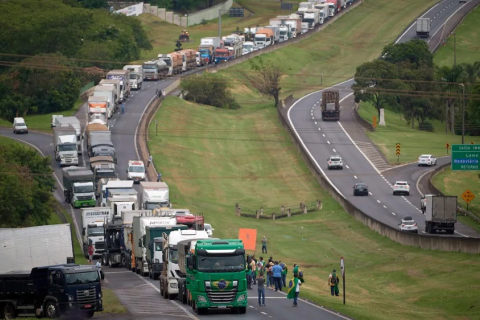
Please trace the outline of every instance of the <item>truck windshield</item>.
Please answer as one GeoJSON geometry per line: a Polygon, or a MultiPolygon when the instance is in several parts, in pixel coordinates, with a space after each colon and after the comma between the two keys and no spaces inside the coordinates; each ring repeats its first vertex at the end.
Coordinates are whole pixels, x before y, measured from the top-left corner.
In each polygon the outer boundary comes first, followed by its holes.
{"type": "Polygon", "coordinates": [[[156,66],[152,64],[146,64],[148,65],[143,65],[143,69],[148,69],[153,70],[151,69],[156,69],[156,66]]]}
{"type": "Polygon", "coordinates": [[[130,166],[129,168],[129,172],[138,172],[142,173],[145,172],[145,168],[142,166],[130,166]]]}
{"type": "Polygon", "coordinates": [[[303,21],[303,22],[312,23],[314,22],[314,19],[309,18],[305,18],[303,21]]]}
{"type": "Polygon", "coordinates": [[[262,41],[262,42],[266,40],[266,37],[264,36],[256,36],[255,39],[255,41],[262,41]]]}
{"type": "Polygon", "coordinates": [[[243,48],[249,50],[253,49],[253,45],[244,45],[243,48]]]}
{"type": "Polygon", "coordinates": [[[228,57],[228,52],[216,52],[216,56],[219,57],[228,57]]]}
{"type": "Polygon", "coordinates": [[[77,149],[77,148],[76,144],[68,144],[66,145],[59,145],[58,147],[60,152],[69,151],[76,151],[77,149]]]}
{"type": "Polygon", "coordinates": [[[200,49],[199,51],[202,56],[205,55],[209,55],[209,50],[207,49],[200,49]]]}
{"type": "Polygon", "coordinates": [[[88,193],[92,193],[93,191],[93,185],[87,185],[83,186],[74,186],[74,192],[75,194],[88,193]]]}
{"type": "Polygon", "coordinates": [[[102,227],[90,227],[92,228],[88,228],[88,236],[91,237],[96,237],[103,236],[104,234],[104,228],[102,227]]]}
{"type": "Polygon", "coordinates": [[[107,178],[116,178],[117,176],[115,172],[116,171],[97,171],[96,174],[96,179],[107,178]]]}
{"type": "Polygon", "coordinates": [[[137,79],[137,74],[135,73],[130,73],[129,78],[130,79],[137,79]]]}
{"type": "Polygon", "coordinates": [[[287,31],[280,31],[280,35],[286,35],[287,33],[287,31]]]}
{"type": "Polygon", "coordinates": [[[174,263],[178,263],[178,250],[172,249],[170,249],[170,254],[169,259],[170,257],[170,262],[174,263]]]}
{"type": "Polygon", "coordinates": [[[198,271],[211,272],[234,272],[243,271],[245,268],[245,260],[243,255],[230,256],[224,255],[213,255],[209,256],[198,256],[198,271]]]}
{"type": "Polygon", "coordinates": [[[161,203],[157,202],[146,202],[145,205],[145,209],[148,210],[153,210],[158,207],[162,207],[161,203]]]}
{"type": "Polygon", "coordinates": [[[163,60],[166,64],[169,68],[171,65],[171,59],[169,58],[164,58],[163,60]]]}
{"type": "Polygon", "coordinates": [[[99,273],[96,271],[88,271],[90,272],[70,273],[65,274],[66,282],[67,285],[80,284],[94,283],[99,282],[99,273]]]}

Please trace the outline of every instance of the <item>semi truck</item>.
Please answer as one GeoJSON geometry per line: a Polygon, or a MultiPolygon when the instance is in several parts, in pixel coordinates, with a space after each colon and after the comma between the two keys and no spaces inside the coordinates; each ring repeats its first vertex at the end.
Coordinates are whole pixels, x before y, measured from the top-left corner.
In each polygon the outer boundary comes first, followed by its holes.
{"type": "MultiPolygon", "coordinates": [[[[91,146],[91,142],[90,144],[91,138],[92,136],[97,135],[104,133],[105,134],[109,134],[110,132],[108,128],[105,124],[97,123],[91,123],[86,126],[85,134],[85,138],[87,147],[87,151],[91,146]]],[[[90,153],[89,156],[91,156],[90,153]]]]}
{"type": "Polygon", "coordinates": [[[125,240],[124,236],[123,223],[121,217],[113,217],[111,221],[108,221],[105,225],[104,229],[105,249],[101,256],[102,260],[102,265],[108,266],[112,268],[121,266],[123,261],[122,260],[122,252],[125,245],[125,240]]]}
{"type": "Polygon", "coordinates": [[[214,48],[220,47],[221,45],[221,41],[220,37],[208,37],[204,38],[201,38],[200,42],[200,46],[210,46],[214,48]]]}
{"type": "Polygon", "coordinates": [[[239,35],[235,34],[231,34],[223,38],[224,46],[225,47],[229,49],[229,50],[234,52],[233,53],[234,58],[240,57],[242,54],[243,45],[243,41],[239,35]]]}
{"type": "Polygon", "coordinates": [[[320,16],[321,22],[322,24],[326,22],[330,17],[329,16],[329,7],[328,3],[322,3],[320,4],[316,4],[314,8],[320,10],[320,16]]]}
{"type": "Polygon", "coordinates": [[[121,218],[123,226],[123,232],[124,246],[121,251],[121,256],[122,266],[128,269],[134,271],[135,265],[133,250],[132,236],[133,232],[133,217],[147,215],[151,214],[151,211],[145,210],[126,210],[121,212],[121,218]]]}
{"type": "Polygon", "coordinates": [[[334,17],[337,12],[337,0],[329,0],[331,1],[326,1],[327,5],[328,3],[328,17],[330,18],[334,17]]]}
{"type": "Polygon", "coordinates": [[[146,259],[148,266],[148,274],[150,279],[157,280],[162,271],[164,262],[162,249],[163,249],[164,234],[168,235],[171,232],[177,230],[186,230],[187,226],[178,224],[175,218],[168,217],[164,217],[166,224],[161,226],[146,226],[145,235],[142,241],[143,241],[146,248],[146,259]]]}
{"type": "Polygon", "coordinates": [[[300,34],[301,28],[301,24],[302,20],[297,14],[293,14],[289,16],[277,16],[276,18],[270,19],[270,25],[280,27],[280,34],[281,40],[285,41],[291,38],[293,38],[300,34]],[[287,28],[287,30],[284,29],[287,28]]]}
{"type": "Polygon", "coordinates": [[[315,28],[318,25],[322,23],[323,23],[323,19],[321,22],[320,14],[320,10],[318,9],[308,9],[310,10],[306,10],[303,18],[303,22],[307,22],[309,24],[309,28],[310,30],[315,28]]]}
{"type": "Polygon", "coordinates": [[[184,49],[176,52],[182,55],[182,71],[184,72],[190,70],[192,70],[196,68],[196,51],[192,49],[184,49]]]}
{"type": "Polygon", "coordinates": [[[99,156],[90,158],[90,167],[94,175],[95,184],[97,184],[100,179],[108,179],[117,178],[118,176],[116,169],[115,163],[114,159],[110,156],[99,156]]]}
{"type": "MultiPolygon", "coordinates": [[[[103,311],[101,281],[103,277],[96,266],[69,264],[60,264],[33,268],[29,271],[13,271],[8,273],[0,274],[0,309],[6,319],[13,319],[19,316],[56,318],[63,316],[90,318],[97,312],[103,311]]],[[[45,249],[40,251],[44,253],[45,249]]]]}
{"type": "Polygon", "coordinates": [[[158,207],[170,207],[169,194],[169,189],[168,185],[164,182],[151,182],[141,181],[140,184],[140,195],[139,204],[142,209],[152,210],[158,207]]]}
{"type": "Polygon", "coordinates": [[[429,18],[418,18],[416,24],[416,33],[418,37],[424,38],[429,37],[431,26],[431,19],[429,18]]]}
{"type": "Polygon", "coordinates": [[[158,56],[159,60],[163,61],[166,64],[167,68],[166,76],[171,76],[176,75],[182,73],[183,69],[183,55],[180,54],[176,52],[171,52],[173,53],[165,54],[159,54],[158,56]]]}
{"type": "Polygon", "coordinates": [[[262,28],[258,30],[257,29],[254,40],[255,46],[262,48],[273,44],[273,31],[270,29],[266,28],[262,28]]]}
{"type": "Polygon", "coordinates": [[[55,158],[58,161],[60,161],[60,166],[78,166],[78,156],[76,139],[76,130],[71,126],[66,127],[53,127],[53,142],[55,158]]]}
{"type": "Polygon", "coordinates": [[[125,70],[115,69],[109,71],[106,76],[106,79],[111,80],[120,80],[120,88],[123,95],[122,98],[124,102],[126,100],[125,99],[129,97],[131,91],[130,78],[130,70],[125,70]]]}
{"type": "Polygon", "coordinates": [[[110,197],[110,191],[116,189],[129,189],[133,188],[133,181],[128,181],[116,179],[100,179],[97,184],[97,194],[99,201],[99,206],[106,206],[108,197],[110,197]]]}
{"type": "Polygon", "coordinates": [[[108,196],[106,206],[111,208],[113,211],[113,217],[121,217],[121,212],[128,210],[138,210],[138,202],[137,191],[133,188],[125,188],[121,189],[108,189],[108,196]]]}
{"type": "Polygon", "coordinates": [[[91,157],[105,156],[109,156],[113,158],[115,163],[117,163],[116,152],[112,141],[111,140],[111,131],[96,131],[91,133],[90,131],[87,144],[88,155],[91,157]]]}
{"type": "Polygon", "coordinates": [[[76,133],[77,154],[81,155],[82,153],[82,137],[81,124],[79,120],[79,119],[74,116],[70,116],[66,117],[56,117],[55,120],[55,127],[69,127],[69,126],[73,127],[76,133]]]}
{"type": "Polygon", "coordinates": [[[439,196],[428,194],[423,197],[426,201],[424,209],[425,221],[425,232],[433,234],[439,231],[444,230],[448,234],[453,234],[455,230],[455,224],[457,221],[457,196],[439,196]]]}
{"type": "Polygon", "coordinates": [[[227,48],[216,48],[215,53],[215,64],[216,64],[229,61],[234,59],[233,51],[231,51],[227,48]]]}
{"type": "Polygon", "coordinates": [[[169,67],[166,62],[162,59],[156,59],[158,60],[153,60],[145,62],[142,64],[144,80],[158,80],[163,79],[167,76],[169,71],[169,67]]]}
{"type": "MultiPolygon", "coordinates": [[[[38,266],[43,266],[53,264],[64,264],[70,262],[74,262],[74,252],[72,239],[71,224],[55,224],[41,226],[22,228],[0,228],[0,255],[1,259],[0,268],[0,273],[7,273],[22,268],[27,270],[38,266]]],[[[0,309],[1,314],[2,308],[0,309]]]]}
{"type": "Polygon", "coordinates": [[[143,69],[142,65],[127,65],[123,67],[123,70],[130,70],[129,79],[131,89],[137,90],[141,90],[142,85],[143,81],[143,69]]]}
{"type": "Polygon", "coordinates": [[[112,219],[112,211],[110,208],[100,207],[96,207],[92,208],[81,208],[82,229],[82,233],[83,251],[85,257],[88,258],[88,247],[93,244],[94,250],[94,257],[101,256],[105,250],[104,231],[104,224],[112,219]]]}
{"type": "Polygon", "coordinates": [[[205,61],[205,64],[213,64],[215,60],[215,47],[208,45],[202,45],[198,47],[198,51],[201,58],[202,59],[205,61]]]}
{"type": "Polygon", "coordinates": [[[325,121],[329,120],[338,121],[340,118],[340,114],[339,91],[323,91],[322,94],[321,108],[322,112],[322,120],[325,121]]]}
{"type": "Polygon", "coordinates": [[[94,179],[93,172],[89,169],[85,167],[67,167],[62,169],[65,201],[71,204],[74,208],[85,207],[95,207],[96,203],[94,188],[94,179]]]}
{"type": "Polygon", "coordinates": [[[106,86],[98,85],[94,87],[93,92],[93,96],[101,96],[106,98],[108,102],[107,108],[107,119],[110,119],[117,109],[117,102],[118,100],[116,90],[115,88],[111,86],[106,86]]]}
{"type": "Polygon", "coordinates": [[[273,38],[272,44],[274,44],[278,42],[280,42],[280,27],[274,26],[272,26],[268,25],[270,26],[265,26],[264,28],[272,30],[273,34],[272,40],[273,38]]]}
{"type": "Polygon", "coordinates": [[[99,83],[100,86],[113,87],[116,93],[116,97],[115,104],[116,102],[116,107],[115,111],[118,109],[118,105],[125,101],[125,89],[123,85],[122,86],[123,81],[116,79],[102,79],[99,83]]]}
{"type": "Polygon", "coordinates": [[[110,102],[106,96],[89,96],[88,99],[88,123],[98,123],[106,125],[108,124],[108,117],[110,106],[109,108],[110,102]]]}
{"type": "Polygon", "coordinates": [[[183,279],[177,279],[179,291],[178,295],[179,300],[190,305],[197,314],[201,314],[210,309],[232,309],[242,314],[246,313],[248,303],[247,298],[247,287],[245,267],[245,252],[242,240],[234,239],[210,239],[206,240],[188,240],[177,243],[179,271],[187,276],[183,279]]]}
{"type": "Polygon", "coordinates": [[[203,230],[199,231],[193,230],[173,230],[168,234],[163,232],[162,236],[163,240],[162,244],[163,248],[162,251],[164,260],[162,266],[162,271],[160,275],[160,294],[167,299],[175,299],[178,295],[178,279],[185,279],[185,274],[180,272],[178,264],[178,249],[177,244],[182,241],[192,240],[209,239],[207,232],[203,230]]]}

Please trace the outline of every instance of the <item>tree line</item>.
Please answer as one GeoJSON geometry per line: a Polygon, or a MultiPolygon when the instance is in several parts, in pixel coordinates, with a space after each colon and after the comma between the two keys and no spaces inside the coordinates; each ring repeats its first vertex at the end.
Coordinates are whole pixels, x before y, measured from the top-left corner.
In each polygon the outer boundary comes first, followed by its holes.
{"type": "Polygon", "coordinates": [[[472,135],[480,135],[480,61],[471,64],[467,63],[459,64],[451,67],[445,66],[441,67],[434,65],[433,56],[425,42],[420,40],[412,40],[406,43],[388,44],[382,51],[382,57],[373,61],[364,63],[356,69],[354,90],[356,103],[363,101],[370,102],[378,111],[378,120],[380,120],[380,110],[387,107],[400,112],[414,129],[416,125],[420,130],[433,131],[433,126],[428,120],[438,120],[446,122],[446,130],[461,135],[462,112],[465,102],[465,133],[472,135]]]}
{"type": "Polygon", "coordinates": [[[87,83],[98,78],[103,69],[121,68],[130,61],[139,59],[141,50],[150,50],[152,46],[139,20],[135,17],[127,17],[122,14],[113,14],[107,9],[90,9],[104,6],[104,1],[48,0],[14,0],[0,2],[0,117],[11,121],[13,117],[33,113],[41,114],[71,109],[78,97],[80,88],[87,83]]]}

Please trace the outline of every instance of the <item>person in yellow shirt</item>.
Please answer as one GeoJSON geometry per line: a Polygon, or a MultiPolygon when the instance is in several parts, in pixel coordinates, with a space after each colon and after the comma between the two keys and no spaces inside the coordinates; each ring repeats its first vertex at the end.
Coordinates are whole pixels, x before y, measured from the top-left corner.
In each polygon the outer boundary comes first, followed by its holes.
{"type": "Polygon", "coordinates": [[[256,284],[256,272],[257,268],[256,259],[252,256],[250,264],[252,268],[252,272],[251,275],[253,283],[254,284],[256,284]]]}

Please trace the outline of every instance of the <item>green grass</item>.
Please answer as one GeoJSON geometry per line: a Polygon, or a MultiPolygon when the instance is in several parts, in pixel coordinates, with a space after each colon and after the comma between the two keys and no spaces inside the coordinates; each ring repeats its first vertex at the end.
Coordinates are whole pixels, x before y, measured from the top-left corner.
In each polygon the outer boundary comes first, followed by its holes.
{"type": "MultiPolygon", "coordinates": [[[[457,64],[464,63],[472,63],[480,60],[480,57],[478,53],[480,49],[480,31],[478,28],[478,21],[480,21],[480,7],[477,7],[471,11],[456,29],[456,60],[457,64]]],[[[454,38],[451,34],[447,39],[447,41],[445,45],[439,48],[435,55],[434,60],[435,63],[440,66],[453,66],[454,60],[454,38]]]]}
{"type": "MultiPolygon", "coordinates": [[[[84,102],[79,98],[75,103],[73,108],[69,110],[50,113],[49,114],[33,115],[28,115],[24,116],[25,121],[29,130],[37,130],[47,132],[52,132],[51,125],[51,119],[52,115],[74,116],[80,107],[84,102]]],[[[0,118],[0,126],[11,128],[13,124],[0,118]]]]}
{"type": "MultiPolygon", "coordinates": [[[[400,163],[417,161],[419,155],[424,154],[431,154],[438,157],[447,155],[447,151],[445,147],[445,143],[454,144],[461,144],[461,136],[448,134],[445,134],[445,124],[438,121],[429,121],[434,125],[434,133],[417,130],[417,128],[413,129],[407,123],[402,114],[393,111],[389,109],[385,109],[385,117],[386,127],[378,126],[374,132],[366,132],[369,137],[379,148],[390,163],[397,163],[396,149],[395,148],[397,142],[401,143],[401,148],[400,163]]],[[[369,103],[361,103],[359,110],[360,116],[371,123],[373,115],[377,115],[377,110],[369,103]]],[[[467,142],[474,139],[467,136],[467,142]]]]}
{"type": "MultiPolygon", "coordinates": [[[[251,16],[248,11],[245,11],[245,18],[234,18],[227,15],[222,15],[222,36],[227,35],[237,30],[237,26],[242,32],[244,28],[260,26],[269,25],[269,19],[273,18],[279,15],[289,14],[290,12],[280,11],[280,2],[268,1],[245,0],[236,2],[249,8],[255,11],[251,16]]],[[[139,17],[152,42],[153,50],[142,52],[140,62],[154,58],[157,58],[158,54],[163,53],[169,53],[175,51],[175,44],[181,32],[185,28],[163,21],[159,18],[149,14],[142,14],[139,17]]],[[[201,37],[214,37],[218,36],[218,19],[208,21],[207,25],[197,25],[187,28],[190,36],[191,42],[183,43],[182,47],[185,49],[195,49],[199,47],[201,37]]],[[[295,4],[303,1],[299,0],[288,1],[295,4]]]]}
{"type": "Polygon", "coordinates": [[[261,255],[260,239],[265,234],[269,239],[269,255],[282,260],[291,267],[295,262],[300,265],[307,279],[300,296],[358,319],[380,320],[411,319],[469,319],[480,318],[480,307],[477,294],[480,287],[480,260],[472,255],[421,250],[397,244],[377,234],[353,219],[318,185],[306,167],[287,134],[279,123],[275,109],[252,105],[234,112],[194,104],[169,96],[155,116],[159,124],[159,135],[155,137],[155,126],[149,128],[149,147],[153,155],[155,164],[170,187],[173,206],[189,208],[193,212],[203,212],[208,222],[213,224],[215,238],[238,237],[238,228],[257,228],[257,256],[261,255]],[[281,205],[294,205],[316,199],[323,200],[323,210],[276,221],[244,218],[235,216],[235,202],[248,211],[262,207],[279,210],[281,205]],[[326,278],[333,268],[339,269],[339,258],[345,257],[347,274],[347,304],[343,305],[341,299],[330,296],[326,278]]]}

